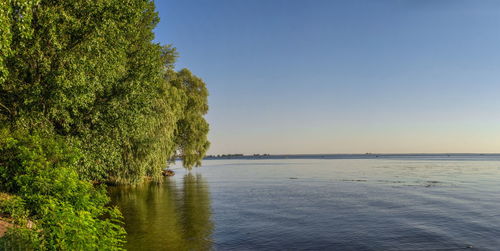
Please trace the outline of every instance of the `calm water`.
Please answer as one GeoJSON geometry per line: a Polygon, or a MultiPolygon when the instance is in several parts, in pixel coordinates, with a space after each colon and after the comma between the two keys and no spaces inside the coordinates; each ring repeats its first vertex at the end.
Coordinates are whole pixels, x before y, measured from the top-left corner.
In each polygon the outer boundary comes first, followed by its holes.
{"type": "Polygon", "coordinates": [[[354,159],[319,158],[297,159],[252,159],[205,160],[204,166],[189,172],[177,168],[175,177],[167,178],[164,184],[146,184],[135,187],[120,187],[111,189],[113,200],[122,210],[125,218],[129,250],[463,250],[500,250],[500,158],[494,156],[450,157],[413,157],[354,159]]]}

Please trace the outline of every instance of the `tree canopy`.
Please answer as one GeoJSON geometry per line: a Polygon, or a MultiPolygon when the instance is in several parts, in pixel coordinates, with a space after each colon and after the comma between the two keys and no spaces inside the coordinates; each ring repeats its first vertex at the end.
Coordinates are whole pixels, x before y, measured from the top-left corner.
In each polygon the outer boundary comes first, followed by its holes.
{"type": "Polygon", "coordinates": [[[108,181],[120,183],[138,182],[145,176],[158,177],[167,160],[179,153],[187,168],[199,164],[209,145],[207,139],[208,125],[203,116],[208,110],[207,98],[208,93],[204,82],[186,69],[175,71],[174,64],[177,54],[173,47],[160,45],[151,41],[154,37],[153,30],[159,20],[152,1],[142,0],[59,1],[9,0],[1,3],[0,72],[0,123],[4,127],[42,131],[49,135],[63,135],[68,143],[80,149],[85,153],[81,160],[81,174],[86,178],[97,181],[108,181]]]}
{"type": "MultiPolygon", "coordinates": [[[[186,169],[199,165],[209,146],[207,135],[209,127],[204,117],[208,110],[208,92],[204,82],[186,69],[176,71],[174,65],[178,55],[174,47],[153,42],[154,36],[153,30],[159,21],[153,0],[72,0],[64,1],[42,0],[0,0],[0,131],[0,154],[4,156],[0,162],[0,180],[7,182],[0,187],[0,192],[19,194],[21,200],[30,200],[26,194],[21,193],[22,184],[17,180],[18,175],[47,176],[60,175],[52,173],[52,167],[72,174],[68,178],[90,183],[112,183],[127,184],[141,182],[146,176],[158,181],[168,161],[180,156],[186,169]],[[76,158],[69,163],[59,154],[52,154],[44,145],[48,142],[57,142],[56,148],[62,145],[71,152],[77,152],[76,158]],[[7,154],[14,149],[19,153],[30,149],[47,160],[39,165],[44,167],[36,172],[25,162],[34,156],[19,154],[7,154]]],[[[67,197],[60,197],[60,205],[72,205],[67,197]]],[[[33,203],[29,215],[40,215],[33,203]]],[[[88,187],[82,190],[97,193],[88,187]]],[[[104,207],[100,201],[97,207],[104,207]]],[[[41,182],[40,186],[49,185],[41,182]]]]}

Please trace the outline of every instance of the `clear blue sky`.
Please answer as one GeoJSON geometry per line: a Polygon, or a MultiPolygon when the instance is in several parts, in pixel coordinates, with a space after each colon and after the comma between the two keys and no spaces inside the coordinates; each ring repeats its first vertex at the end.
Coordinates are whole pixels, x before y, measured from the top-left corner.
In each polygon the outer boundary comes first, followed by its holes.
{"type": "Polygon", "coordinates": [[[157,41],[163,44],[173,44],[181,54],[176,68],[189,68],[208,83],[210,110],[207,118],[211,126],[210,139],[212,143],[210,154],[233,153],[325,153],[500,152],[500,1],[422,0],[363,1],[351,0],[156,0],[161,20],[155,32],[157,41]]]}

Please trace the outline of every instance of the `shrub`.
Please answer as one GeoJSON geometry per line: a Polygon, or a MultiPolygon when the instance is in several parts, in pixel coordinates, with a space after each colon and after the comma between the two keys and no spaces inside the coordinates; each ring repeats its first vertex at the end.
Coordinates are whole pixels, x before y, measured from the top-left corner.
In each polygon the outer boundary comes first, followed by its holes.
{"type": "Polygon", "coordinates": [[[13,133],[4,129],[0,133],[0,152],[4,153],[0,157],[0,190],[17,196],[0,204],[0,212],[13,218],[16,227],[11,228],[3,239],[9,245],[19,245],[39,250],[119,250],[124,241],[124,231],[120,224],[121,213],[115,208],[107,206],[109,201],[104,186],[93,186],[89,181],[81,180],[76,170],[79,157],[78,151],[70,147],[60,138],[56,136],[42,136],[36,133],[17,132],[13,133]]]}

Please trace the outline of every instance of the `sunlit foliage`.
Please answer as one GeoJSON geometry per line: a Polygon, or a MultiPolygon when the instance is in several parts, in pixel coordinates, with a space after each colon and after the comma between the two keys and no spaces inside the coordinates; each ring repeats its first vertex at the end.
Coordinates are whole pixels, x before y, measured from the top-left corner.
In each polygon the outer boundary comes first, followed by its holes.
{"type": "Polygon", "coordinates": [[[121,213],[115,208],[107,206],[109,199],[104,188],[100,186],[93,186],[90,182],[79,179],[77,171],[78,167],[79,152],[65,144],[60,136],[48,137],[33,133],[10,132],[4,129],[0,133],[0,186],[1,190],[10,194],[16,194],[12,198],[0,199],[0,212],[7,215],[17,227],[11,228],[0,242],[0,248],[10,247],[14,250],[33,250],[82,250],[119,249],[124,241],[124,231],[120,224],[121,213]]]}
{"type": "Polygon", "coordinates": [[[16,129],[27,129],[34,128],[64,136],[68,143],[84,151],[79,172],[87,179],[120,183],[138,182],[145,176],[158,178],[167,161],[179,153],[187,168],[199,164],[209,145],[207,139],[208,125],[203,117],[207,110],[207,91],[204,82],[193,75],[187,69],[176,72],[173,65],[177,56],[174,48],[153,43],[153,29],[158,21],[153,2],[144,0],[58,1],[46,1],[10,0],[2,3],[0,47],[0,124],[16,129]]]}
{"type": "MultiPolygon", "coordinates": [[[[174,65],[177,55],[174,47],[153,42],[153,30],[159,20],[152,0],[71,0],[63,1],[41,0],[2,0],[0,4],[0,162],[0,191],[15,195],[16,207],[0,208],[0,213],[6,213],[15,219],[29,219],[36,223],[33,229],[26,230],[31,243],[71,250],[113,249],[121,244],[121,228],[113,222],[120,218],[117,211],[105,206],[108,199],[103,189],[95,184],[110,183],[137,183],[148,177],[158,181],[169,160],[181,157],[186,168],[199,165],[209,146],[207,138],[208,125],[204,118],[208,110],[207,90],[203,81],[186,69],[176,71],[174,65]]],[[[24,223],[19,223],[18,234],[24,223]]]]}

